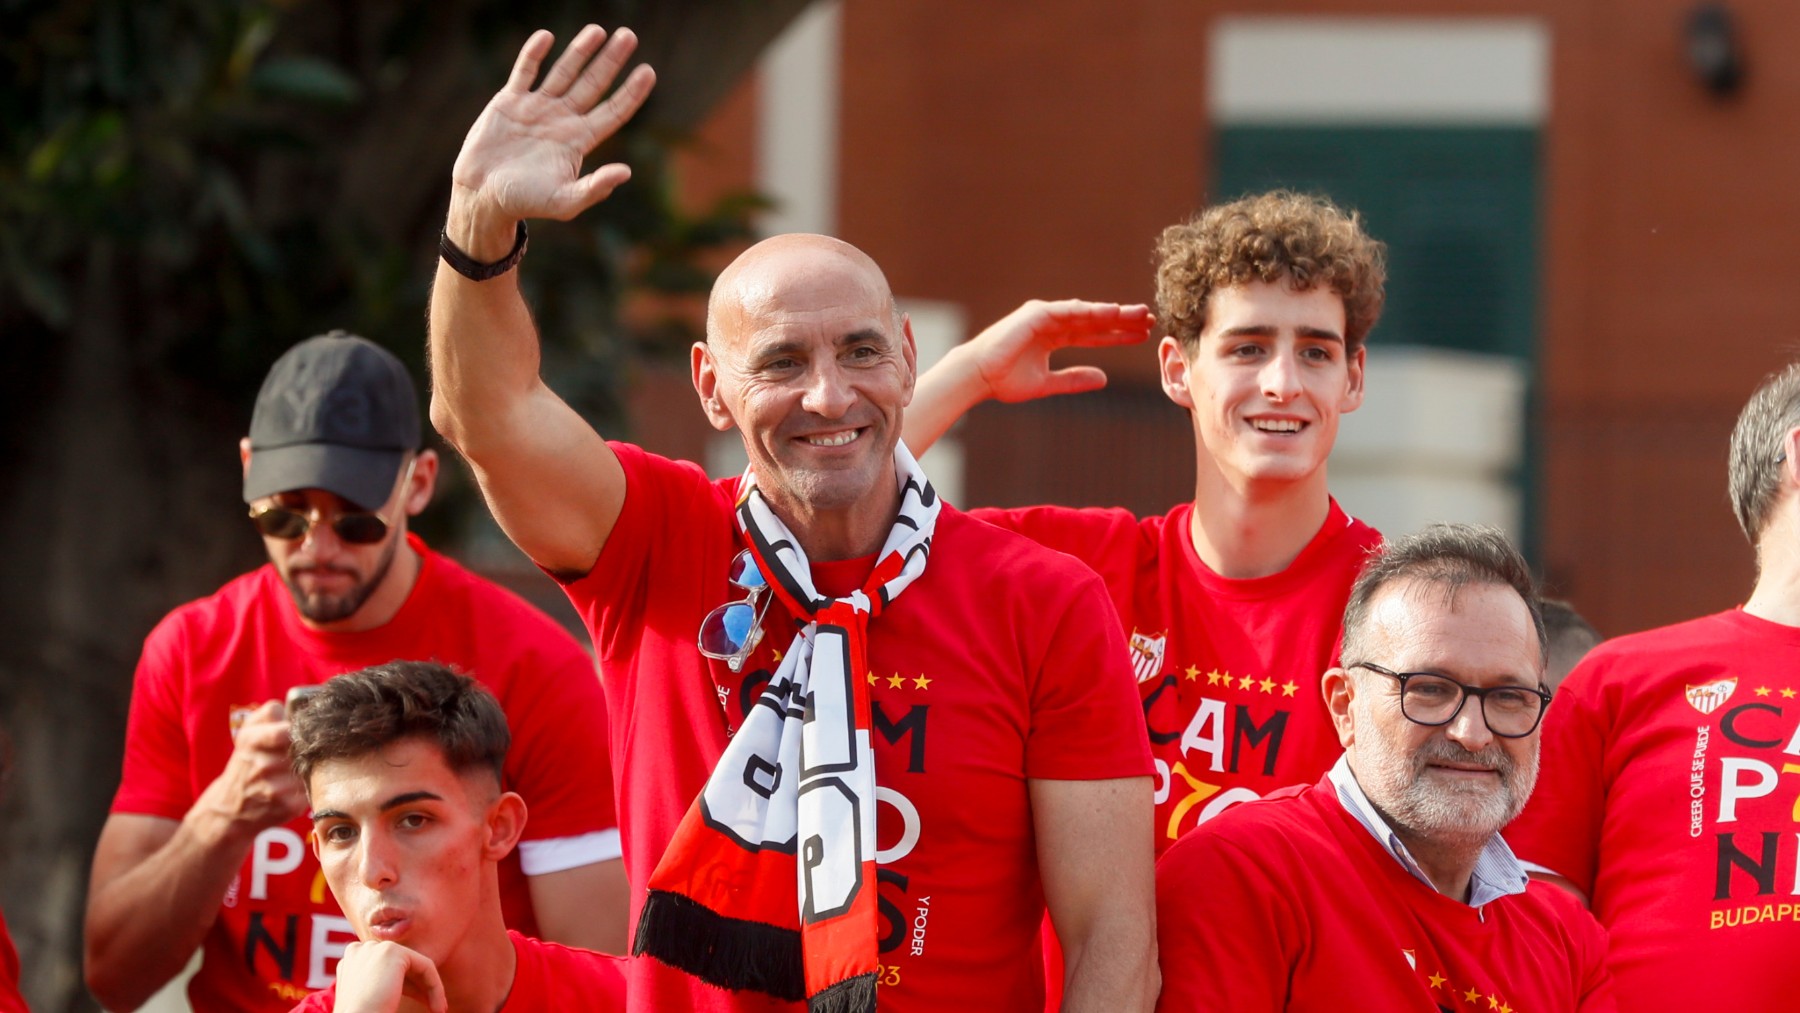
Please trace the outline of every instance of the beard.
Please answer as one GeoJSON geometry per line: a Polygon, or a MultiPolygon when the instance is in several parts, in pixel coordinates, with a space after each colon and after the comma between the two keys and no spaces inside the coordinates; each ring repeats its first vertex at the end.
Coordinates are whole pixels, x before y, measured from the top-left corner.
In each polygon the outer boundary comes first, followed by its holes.
{"type": "Polygon", "coordinates": [[[386,576],[395,557],[400,539],[390,534],[389,541],[367,579],[355,583],[347,590],[341,593],[309,592],[303,589],[298,579],[300,574],[310,572],[336,572],[354,575],[357,571],[344,567],[313,567],[291,570],[284,576],[284,581],[298,610],[308,621],[319,624],[326,624],[343,620],[353,616],[380,585],[386,576]]]}
{"type": "MultiPolygon", "coordinates": [[[[1500,831],[1519,814],[1534,787],[1538,771],[1538,751],[1534,748],[1518,762],[1496,740],[1480,751],[1470,751],[1437,734],[1409,753],[1402,750],[1387,735],[1379,733],[1358,737],[1357,778],[1367,797],[1395,827],[1416,835],[1486,837],[1500,831]],[[1494,783],[1439,782],[1427,774],[1427,766],[1434,761],[1484,765],[1497,773],[1494,783]]],[[[1379,729],[1373,714],[1364,713],[1359,720],[1360,727],[1379,729]]]]}

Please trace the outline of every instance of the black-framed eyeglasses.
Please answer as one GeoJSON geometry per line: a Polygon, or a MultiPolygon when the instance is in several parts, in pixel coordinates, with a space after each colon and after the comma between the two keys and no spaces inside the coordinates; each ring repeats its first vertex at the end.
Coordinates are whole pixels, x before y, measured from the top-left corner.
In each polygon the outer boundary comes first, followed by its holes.
{"type": "MultiPolygon", "coordinates": [[[[317,511],[300,511],[273,503],[250,510],[249,517],[262,535],[283,540],[297,540],[305,537],[315,522],[315,516],[324,519],[317,511]]],[[[380,513],[368,511],[344,511],[330,518],[329,525],[338,539],[347,544],[366,545],[378,543],[387,537],[390,524],[380,513]]],[[[397,485],[404,486],[411,476],[415,459],[409,460],[397,485]]]]}
{"type": "Polygon", "coordinates": [[[732,561],[728,575],[729,583],[745,592],[745,598],[716,607],[702,621],[697,640],[699,650],[704,656],[725,661],[732,672],[738,672],[761,639],[763,617],[770,599],[767,583],[749,549],[744,549],[732,561]]]}
{"type": "Polygon", "coordinates": [[[1493,735],[1508,738],[1520,738],[1530,735],[1538,726],[1553,694],[1540,687],[1507,686],[1481,687],[1470,686],[1436,673],[1416,672],[1396,672],[1372,663],[1357,662],[1344,666],[1348,668],[1362,668],[1397,680],[1400,685],[1400,702],[1403,716],[1414,723],[1431,727],[1445,726],[1454,720],[1470,696],[1478,697],[1484,722],[1493,735]]]}

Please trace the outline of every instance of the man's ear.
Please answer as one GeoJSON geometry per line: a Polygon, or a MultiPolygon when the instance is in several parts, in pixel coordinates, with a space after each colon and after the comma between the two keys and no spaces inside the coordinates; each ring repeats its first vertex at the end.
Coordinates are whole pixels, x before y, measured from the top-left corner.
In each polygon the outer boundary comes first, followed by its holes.
{"type": "Polygon", "coordinates": [[[486,821],[488,833],[483,850],[485,858],[498,861],[511,852],[518,843],[526,823],[527,809],[525,802],[516,792],[502,792],[489,807],[486,821]]]}
{"type": "Polygon", "coordinates": [[[717,368],[710,346],[704,342],[695,342],[691,350],[691,379],[708,420],[716,430],[724,432],[734,428],[735,422],[720,396],[717,368]]]}
{"type": "Polygon", "coordinates": [[[238,446],[239,446],[241,466],[245,477],[247,476],[251,455],[251,442],[249,436],[245,436],[240,439],[238,446]]]}
{"type": "Polygon", "coordinates": [[[1783,437],[1782,450],[1784,457],[1782,464],[1785,481],[1792,485],[1800,485],[1800,427],[1789,430],[1783,437]]]}
{"type": "Polygon", "coordinates": [[[902,407],[910,404],[918,375],[916,341],[911,326],[909,314],[899,313],[902,342],[902,350],[907,370],[904,395],[902,401],[902,407]]]}
{"type": "Polygon", "coordinates": [[[1340,404],[1340,412],[1352,412],[1362,405],[1364,394],[1364,377],[1366,361],[1366,345],[1360,345],[1347,359],[1348,373],[1348,389],[1340,404]]]}
{"type": "Polygon", "coordinates": [[[1162,337],[1157,348],[1162,388],[1168,397],[1178,405],[1191,410],[1194,406],[1194,399],[1189,387],[1190,368],[1178,339],[1171,335],[1162,337]]]}
{"type": "Polygon", "coordinates": [[[1354,719],[1351,706],[1355,695],[1355,683],[1345,668],[1333,667],[1325,672],[1321,679],[1321,691],[1342,747],[1347,749],[1354,743],[1354,719]]]}
{"type": "Polygon", "coordinates": [[[427,448],[418,452],[414,460],[409,486],[402,494],[402,505],[407,516],[417,516],[426,508],[433,496],[441,462],[435,450],[427,448]]]}

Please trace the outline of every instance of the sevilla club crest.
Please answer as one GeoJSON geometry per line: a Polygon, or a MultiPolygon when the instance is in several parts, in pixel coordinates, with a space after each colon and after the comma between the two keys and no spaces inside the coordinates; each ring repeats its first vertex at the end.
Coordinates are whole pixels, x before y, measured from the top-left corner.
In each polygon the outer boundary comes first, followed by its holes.
{"type": "Polygon", "coordinates": [[[1729,677],[1702,684],[1686,686],[1685,695],[1688,702],[1703,715],[1709,715],[1729,700],[1737,687],[1739,680],[1735,677],[1729,677]]]}
{"type": "Polygon", "coordinates": [[[1162,662],[1166,645],[1167,635],[1150,637],[1133,630],[1129,640],[1129,654],[1139,684],[1161,675],[1162,662]]]}

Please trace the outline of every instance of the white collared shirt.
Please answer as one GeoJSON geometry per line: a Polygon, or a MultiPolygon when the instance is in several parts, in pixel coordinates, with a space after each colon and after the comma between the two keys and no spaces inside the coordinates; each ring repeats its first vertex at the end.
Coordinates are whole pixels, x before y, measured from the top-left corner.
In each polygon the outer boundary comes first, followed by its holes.
{"type": "MultiPolygon", "coordinates": [[[[1347,754],[1341,756],[1328,773],[1328,778],[1336,788],[1338,800],[1410,874],[1435,891],[1437,887],[1410,854],[1405,845],[1364,793],[1349,766],[1347,754]]],[[[1478,910],[1501,897],[1525,893],[1529,881],[1525,868],[1499,834],[1495,833],[1482,848],[1472,872],[1468,904],[1478,910]]]]}

